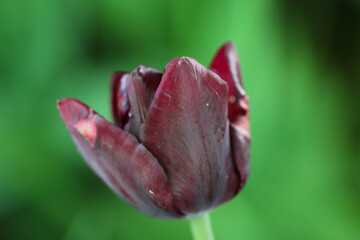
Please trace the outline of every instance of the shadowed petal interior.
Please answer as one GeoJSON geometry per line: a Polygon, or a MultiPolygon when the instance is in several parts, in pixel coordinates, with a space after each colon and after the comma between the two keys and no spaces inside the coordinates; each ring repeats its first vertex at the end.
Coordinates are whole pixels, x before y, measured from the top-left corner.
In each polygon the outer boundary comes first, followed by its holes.
{"type": "Polygon", "coordinates": [[[119,127],[123,128],[123,126],[127,123],[128,119],[129,107],[130,109],[129,101],[127,95],[127,90],[128,78],[129,74],[127,74],[124,72],[115,72],[113,75],[112,79],[111,92],[112,93],[111,97],[111,101],[113,118],[115,122],[119,127]]]}
{"type": "Polygon", "coordinates": [[[134,136],[138,137],[139,132],[142,125],[145,121],[149,107],[154,97],[155,92],[159,85],[161,80],[162,74],[160,71],[148,67],[142,66],[138,66],[129,76],[129,84],[127,88],[128,96],[130,104],[130,108],[129,117],[130,115],[129,125],[124,128],[134,135],[134,136]]]}

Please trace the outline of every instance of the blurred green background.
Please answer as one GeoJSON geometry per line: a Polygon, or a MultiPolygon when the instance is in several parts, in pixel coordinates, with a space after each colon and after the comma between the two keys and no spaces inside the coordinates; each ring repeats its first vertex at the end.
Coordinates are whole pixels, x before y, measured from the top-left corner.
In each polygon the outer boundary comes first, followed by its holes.
{"type": "Polygon", "coordinates": [[[77,152],[56,109],[56,100],[65,97],[75,97],[87,103],[110,120],[109,91],[109,80],[113,70],[131,70],[141,64],[161,69],[174,57],[190,56],[207,66],[220,45],[230,39],[234,40],[241,58],[244,83],[251,100],[252,140],[252,170],[247,186],[236,198],[211,212],[216,240],[293,239],[360,239],[360,2],[355,0],[303,1],[284,0],[222,1],[183,1],[147,0],[140,1],[90,0],[0,0],[0,223],[0,240],[17,239],[112,240],[165,239],[182,240],[191,238],[188,221],[166,221],[150,218],[139,213],[117,198],[86,165],[77,152]]]}

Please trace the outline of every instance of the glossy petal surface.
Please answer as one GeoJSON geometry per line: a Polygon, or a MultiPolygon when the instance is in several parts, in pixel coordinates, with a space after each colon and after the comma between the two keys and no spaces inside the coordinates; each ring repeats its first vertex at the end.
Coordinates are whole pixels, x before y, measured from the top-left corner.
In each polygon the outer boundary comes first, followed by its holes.
{"type": "Polygon", "coordinates": [[[64,99],[58,102],[58,107],[62,118],[69,130],[78,150],[90,167],[106,182],[109,187],[123,199],[145,214],[157,217],[166,218],[182,217],[175,207],[173,198],[171,194],[169,182],[162,168],[154,156],[133,136],[107,121],[87,106],[79,101],[74,99],[64,99]]]}
{"type": "Polygon", "coordinates": [[[229,123],[227,119],[227,109],[228,91],[226,83],[217,75],[207,69],[191,58],[184,57],[175,59],[168,64],[147,115],[146,121],[140,134],[140,140],[157,158],[165,170],[170,181],[171,188],[177,209],[186,214],[197,213],[216,206],[233,195],[238,187],[237,173],[231,158],[231,149],[229,141],[229,123]]]}

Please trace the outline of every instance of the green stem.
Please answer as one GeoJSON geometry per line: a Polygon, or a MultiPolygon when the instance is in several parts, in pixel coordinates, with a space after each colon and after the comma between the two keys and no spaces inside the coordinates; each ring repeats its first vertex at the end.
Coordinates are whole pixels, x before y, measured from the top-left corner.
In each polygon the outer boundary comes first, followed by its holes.
{"type": "Polygon", "coordinates": [[[193,217],[194,218],[189,219],[193,237],[194,240],[214,240],[214,239],[211,226],[209,213],[208,212],[204,213],[204,214],[193,217]]]}

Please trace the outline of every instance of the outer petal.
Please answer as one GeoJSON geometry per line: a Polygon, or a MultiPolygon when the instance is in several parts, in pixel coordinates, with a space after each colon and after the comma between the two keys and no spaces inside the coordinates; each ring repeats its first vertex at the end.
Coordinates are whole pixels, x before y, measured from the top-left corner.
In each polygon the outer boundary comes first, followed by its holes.
{"type": "Polygon", "coordinates": [[[128,120],[128,116],[129,108],[130,108],[129,101],[127,96],[127,92],[126,88],[127,88],[129,74],[127,74],[124,72],[115,72],[113,75],[112,80],[111,91],[112,95],[111,96],[111,101],[113,117],[115,122],[118,126],[122,127],[125,125],[128,120]]]}
{"type": "Polygon", "coordinates": [[[250,137],[247,131],[233,123],[232,122],[230,130],[231,134],[231,139],[233,151],[233,157],[240,175],[240,189],[243,188],[247,181],[249,175],[250,165],[250,157],[249,153],[250,147],[250,137]]]}
{"type": "Polygon", "coordinates": [[[154,97],[155,92],[159,85],[161,80],[162,74],[160,71],[148,67],[142,66],[138,66],[130,75],[129,84],[127,88],[128,96],[130,103],[130,115],[132,119],[130,119],[128,128],[133,135],[138,136],[140,129],[142,125],[145,121],[149,107],[154,97]]]}
{"type": "Polygon", "coordinates": [[[240,71],[239,60],[234,44],[232,42],[228,42],[221,47],[218,51],[213,60],[209,68],[219,75],[222,79],[226,81],[229,87],[229,110],[228,117],[231,122],[235,120],[237,116],[246,114],[248,110],[245,105],[241,105],[240,99],[247,95],[243,87],[240,71]]]}
{"type": "Polygon", "coordinates": [[[210,68],[226,81],[229,87],[229,112],[228,117],[231,122],[231,128],[230,128],[233,153],[233,157],[240,175],[240,189],[244,186],[247,180],[249,173],[250,162],[249,153],[250,138],[249,121],[249,99],[244,90],[240,74],[239,59],[235,48],[233,42],[228,42],[221,47],[212,61],[210,68]]]}
{"type": "Polygon", "coordinates": [[[169,188],[169,182],[162,168],[152,154],[141,144],[139,144],[136,138],[107,121],[87,106],[79,101],[74,99],[64,99],[58,102],[58,107],[62,118],[69,130],[78,150],[85,160],[96,173],[106,182],[109,187],[123,199],[145,214],[157,217],[166,218],[183,217],[175,208],[174,201],[169,188]]]}
{"type": "Polygon", "coordinates": [[[184,57],[175,59],[168,64],[148,113],[146,121],[140,134],[140,139],[143,143],[157,158],[167,173],[177,209],[186,214],[198,213],[213,207],[233,196],[238,186],[238,176],[231,158],[228,129],[229,125],[227,118],[227,107],[228,91],[226,83],[216,75],[191,58],[184,57]]]}

